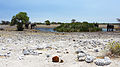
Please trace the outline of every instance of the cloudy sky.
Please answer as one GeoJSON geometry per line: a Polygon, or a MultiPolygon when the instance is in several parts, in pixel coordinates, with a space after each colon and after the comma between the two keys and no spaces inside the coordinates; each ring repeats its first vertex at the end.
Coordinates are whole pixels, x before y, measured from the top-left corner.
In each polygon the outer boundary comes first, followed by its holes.
{"type": "Polygon", "coordinates": [[[46,20],[55,21],[66,22],[70,22],[72,18],[73,19],[77,19],[75,20],[80,21],[99,22],[117,22],[116,19],[116,18],[120,18],[120,0],[0,0],[0,21],[3,20],[11,20],[12,16],[20,12],[27,12],[29,17],[30,17],[30,21],[35,22],[42,22],[46,20]]]}

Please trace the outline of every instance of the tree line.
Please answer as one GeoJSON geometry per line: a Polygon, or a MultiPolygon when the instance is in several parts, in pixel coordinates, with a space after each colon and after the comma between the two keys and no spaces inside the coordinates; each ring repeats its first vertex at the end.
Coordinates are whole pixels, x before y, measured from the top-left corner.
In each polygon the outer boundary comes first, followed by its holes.
{"type": "MultiPolygon", "coordinates": [[[[29,21],[29,18],[26,12],[20,12],[14,16],[12,17],[11,22],[8,21],[1,21],[2,23],[1,23],[2,25],[9,25],[10,24],[10,26],[17,25],[17,29],[18,31],[23,31],[24,30],[24,27],[23,26],[25,25],[26,29],[28,29],[29,24],[31,24],[31,28],[32,28],[32,26],[35,26],[36,24],[46,24],[46,25],[50,25],[50,24],[61,24],[61,27],[63,26],[64,27],[66,28],[66,27],[71,27],[71,28],[74,28],[75,25],[77,29],[77,27],[80,28],[80,25],[82,28],[85,26],[85,27],[88,27],[91,26],[92,24],[89,23],[87,22],[83,22],[82,24],[81,22],[76,22],[76,20],[74,19],[71,20],[71,23],[66,23],[66,24],[65,23],[61,23],[61,22],[51,22],[48,20],[45,21],[45,23],[40,23],[40,22],[37,22],[33,24],[33,23],[32,23],[29,21]],[[77,25],[77,24],[79,24],[77,25]],[[79,25],[79,27],[78,26],[79,25]],[[82,26],[81,25],[82,25],[82,26]]],[[[117,18],[117,21],[119,21],[120,22],[120,19],[119,18],[117,18]]],[[[60,26],[55,29],[58,30],[58,28],[60,28],[60,26]]],[[[93,24],[94,25],[94,23],[93,24]]],[[[59,31],[61,31],[59,30],[59,31]]],[[[61,30],[62,30],[62,29],[61,30]]]]}

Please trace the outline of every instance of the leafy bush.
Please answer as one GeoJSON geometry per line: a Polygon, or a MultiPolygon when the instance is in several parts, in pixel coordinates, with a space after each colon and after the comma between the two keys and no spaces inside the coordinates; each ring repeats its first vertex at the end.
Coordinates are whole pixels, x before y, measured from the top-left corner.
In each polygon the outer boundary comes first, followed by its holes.
{"type": "Polygon", "coordinates": [[[118,42],[113,41],[113,42],[108,44],[108,49],[110,50],[111,54],[118,55],[120,55],[120,43],[118,42]]]}
{"type": "Polygon", "coordinates": [[[103,29],[96,27],[94,23],[64,23],[54,29],[55,30],[59,32],[92,32],[101,31],[103,29]]]}

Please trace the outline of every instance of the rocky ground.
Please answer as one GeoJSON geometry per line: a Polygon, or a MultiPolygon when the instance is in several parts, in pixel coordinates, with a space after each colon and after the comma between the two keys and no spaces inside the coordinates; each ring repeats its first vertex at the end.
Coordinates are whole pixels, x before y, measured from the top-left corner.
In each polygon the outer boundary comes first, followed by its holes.
{"type": "Polygon", "coordinates": [[[120,58],[110,58],[106,56],[107,49],[105,49],[105,47],[108,43],[109,42],[116,41],[120,41],[120,33],[118,32],[91,32],[71,33],[52,33],[48,32],[32,31],[24,31],[20,32],[16,31],[0,31],[0,67],[68,67],[99,67],[120,67],[120,58]],[[52,57],[56,56],[59,58],[59,62],[53,62],[52,57]],[[102,57],[104,58],[101,58],[102,57]]]}

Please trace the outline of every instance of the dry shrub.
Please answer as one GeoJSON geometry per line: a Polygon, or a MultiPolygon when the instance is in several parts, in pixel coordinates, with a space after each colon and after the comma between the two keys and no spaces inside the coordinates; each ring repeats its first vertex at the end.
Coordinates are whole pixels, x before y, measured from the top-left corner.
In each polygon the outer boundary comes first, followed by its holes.
{"type": "Polygon", "coordinates": [[[118,42],[112,41],[114,42],[109,42],[108,46],[109,52],[110,50],[109,55],[113,55],[111,56],[115,55],[113,56],[119,56],[120,54],[120,42],[118,42]]]}

